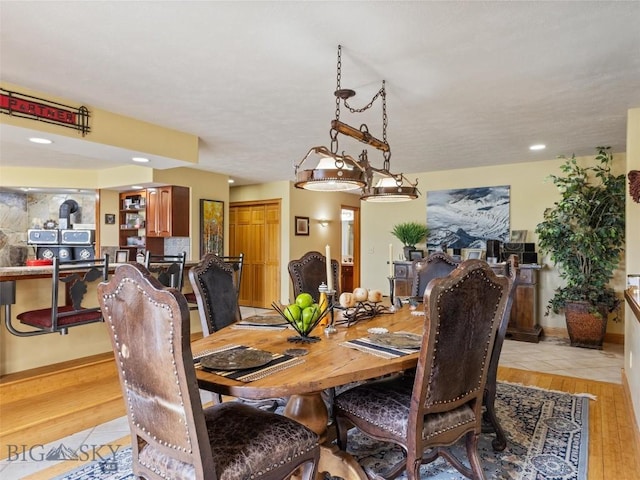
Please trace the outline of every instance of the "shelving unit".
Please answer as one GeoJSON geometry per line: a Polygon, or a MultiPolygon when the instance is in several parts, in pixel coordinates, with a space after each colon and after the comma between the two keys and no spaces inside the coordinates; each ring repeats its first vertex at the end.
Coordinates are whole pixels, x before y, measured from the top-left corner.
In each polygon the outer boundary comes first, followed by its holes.
{"type": "Polygon", "coordinates": [[[129,250],[129,261],[135,261],[138,251],[144,251],[146,247],[146,207],[147,203],[146,190],[140,190],[140,191],[124,192],[120,194],[119,229],[119,248],[129,250]]]}

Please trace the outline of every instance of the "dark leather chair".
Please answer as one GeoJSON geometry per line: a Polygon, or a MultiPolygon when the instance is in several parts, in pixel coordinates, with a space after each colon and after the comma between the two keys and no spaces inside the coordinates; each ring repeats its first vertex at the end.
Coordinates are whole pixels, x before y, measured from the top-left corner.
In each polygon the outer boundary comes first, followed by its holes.
{"type": "Polygon", "coordinates": [[[502,451],[506,448],[507,442],[506,436],[504,431],[495,412],[495,402],[497,383],[497,373],[501,352],[509,322],[514,297],[517,286],[518,270],[518,257],[515,255],[511,255],[505,265],[505,274],[510,278],[511,282],[505,307],[496,336],[491,353],[483,402],[485,408],[484,417],[488,425],[483,428],[484,433],[493,431],[497,437],[491,441],[494,451],[502,451]]]}
{"type": "Polygon", "coordinates": [[[145,255],[145,266],[151,273],[156,275],[159,281],[166,287],[176,288],[178,291],[182,291],[184,280],[184,276],[186,257],[186,252],[174,255],[157,255],[147,251],[145,255]]]}
{"type": "Polygon", "coordinates": [[[234,271],[232,265],[224,261],[222,257],[211,253],[205,255],[198,264],[189,270],[189,278],[197,304],[204,337],[241,319],[240,309],[237,301],[238,295],[237,287],[234,283],[234,271]]]}
{"type": "MultiPolygon", "coordinates": [[[[319,299],[319,293],[318,289],[322,282],[327,283],[326,264],[325,256],[319,252],[315,251],[306,252],[300,259],[290,261],[288,265],[288,270],[293,284],[294,298],[304,292],[311,294],[316,303],[319,299]]],[[[340,292],[339,283],[339,264],[337,260],[331,259],[331,270],[333,278],[333,285],[336,292],[335,299],[339,296],[340,292]]]]}
{"type": "Polygon", "coordinates": [[[403,376],[362,384],[336,396],[334,408],[339,446],[345,449],[348,429],[354,426],[371,437],[399,445],[405,450],[407,456],[387,471],[386,478],[394,478],[406,469],[409,480],[420,479],[419,467],[423,463],[430,463],[441,455],[468,478],[485,479],[477,449],[478,440],[482,427],[482,403],[487,377],[489,357],[506,306],[511,280],[504,276],[497,276],[485,261],[467,260],[448,276],[432,280],[427,289],[424,300],[425,316],[423,342],[421,347],[415,376],[403,376]],[[469,468],[450,452],[447,447],[464,437],[469,468]]]}
{"type": "Polygon", "coordinates": [[[427,257],[422,259],[413,260],[413,267],[412,296],[422,298],[428,284],[432,279],[446,276],[452,272],[461,262],[456,260],[445,252],[436,252],[431,254],[427,257]]]}
{"type": "Polygon", "coordinates": [[[98,306],[85,307],[85,301],[88,297],[95,301],[95,292],[87,296],[89,290],[100,282],[108,279],[109,256],[105,254],[104,258],[88,260],[75,260],[60,262],[58,257],[53,257],[52,288],[52,300],[51,307],[19,313],[16,318],[23,324],[34,328],[37,330],[27,332],[17,330],[8,323],[9,331],[18,336],[30,336],[55,332],[66,334],[69,328],[102,321],[102,312],[98,306]],[[59,305],[61,293],[65,296],[65,305],[59,305]]]}
{"type": "MultiPolygon", "coordinates": [[[[239,301],[244,259],[244,254],[242,253],[236,256],[218,256],[222,261],[231,266],[233,274],[233,281],[236,291],[236,300],[239,301]]],[[[185,296],[192,310],[197,309],[197,301],[195,291],[186,293],[185,296]]]]}
{"type": "Polygon", "coordinates": [[[140,263],[118,266],[110,282],[99,285],[99,299],[110,333],[129,421],[133,451],[133,474],[146,479],[234,479],[277,480],[288,477],[301,466],[304,480],[312,480],[316,473],[320,449],[317,435],[306,427],[284,416],[262,411],[241,403],[230,402],[203,409],[200,400],[190,344],[189,311],[186,300],[182,294],[173,289],[166,289],[140,263]]]}

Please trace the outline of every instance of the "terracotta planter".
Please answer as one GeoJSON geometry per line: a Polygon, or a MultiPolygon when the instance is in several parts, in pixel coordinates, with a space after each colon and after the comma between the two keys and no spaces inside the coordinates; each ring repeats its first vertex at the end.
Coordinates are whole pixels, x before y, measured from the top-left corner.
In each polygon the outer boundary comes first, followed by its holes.
{"type": "Polygon", "coordinates": [[[604,339],[606,331],[608,312],[606,306],[596,306],[599,314],[594,314],[589,311],[593,307],[587,302],[573,302],[565,304],[565,317],[571,346],[598,349],[602,349],[604,339]]]}

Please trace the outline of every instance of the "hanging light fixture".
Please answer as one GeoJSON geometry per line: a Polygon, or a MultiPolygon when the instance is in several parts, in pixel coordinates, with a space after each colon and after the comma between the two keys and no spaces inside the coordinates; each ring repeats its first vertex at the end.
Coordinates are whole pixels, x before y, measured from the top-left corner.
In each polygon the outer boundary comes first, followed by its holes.
{"type": "Polygon", "coordinates": [[[296,187],[316,191],[346,191],[362,188],[361,200],[376,202],[391,202],[406,201],[418,198],[417,180],[413,184],[402,174],[393,174],[390,170],[391,151],[386,136],[388,119],[386,111],[386,92],[384,79],[381,88],[366,106],[360,109],[349,106],[348,99],[355,96],[355,90],[341,89],[341,46],[338,45],[336,89],[334,93],[336,100],[336,118],[332,120],[330,133],[331,147],[327,148],[323,146],[312,147],[302,161],[295,165],[296,187]],[[380,96],[382,100],[382,119],[383,139],[379,140],[371,135],[366,124],[362,124],[360,130],[340,121],[340,107],[341,101],[351,113],[361,113],[369,109],[380,96]],[[338,155],[338,134],[343,134],[375,148],[383,152],[384,163],[382,168],[373,167],[369,162],[366,149],[362,151],[357,160],[343,152],[338,155]],[[302,169],[303,164],[313,155],[317,155],[319,159],[314,169],[308,170],[302,169]]]}

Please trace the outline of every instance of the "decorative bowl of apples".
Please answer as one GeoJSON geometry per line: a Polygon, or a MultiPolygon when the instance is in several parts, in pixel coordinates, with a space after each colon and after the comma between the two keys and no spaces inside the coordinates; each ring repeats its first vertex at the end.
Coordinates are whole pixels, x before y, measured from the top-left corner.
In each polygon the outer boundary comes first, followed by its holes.
{"type": "Polygon", "coordinates": [[[273,301],[272,306],[287,322],[299,334],[288,338],[288,341],[306,343],[319,341],[321,337],[309,335],[330,310],[330,306],[324,301],[322,305],[315,302],[311,294],[307,293],[301,293],[296,297],[295,302],[288,305],[283,305],[273,301]]]}

